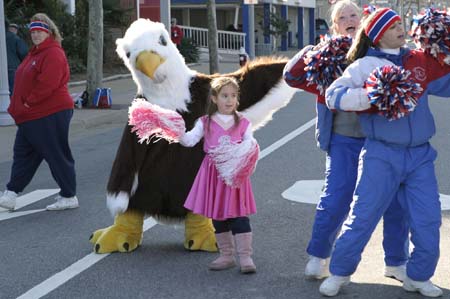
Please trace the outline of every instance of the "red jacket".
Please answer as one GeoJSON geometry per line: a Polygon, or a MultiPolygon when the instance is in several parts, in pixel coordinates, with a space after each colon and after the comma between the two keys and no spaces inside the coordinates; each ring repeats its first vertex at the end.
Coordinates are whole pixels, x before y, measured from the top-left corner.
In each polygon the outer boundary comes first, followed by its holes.
{"type": "Polygon", "coordinates": [[[20,65],[16,72],[14,90],[10,105],[8,111],[14,119],[17,124],[32,120],[39,119],[58,112],[69,109],[73,109],[74,103],[69,93],[67,85],[70,77],[70,73],[68,63],[64,51],[59,44],[53,38],[49,37],[39,45],[33,47],[20,65]]]}
{"type": "Polygon", "coordinates": [[[183,37],[183,32],[180,27],[175,25],[171,27],[171,39],[174,44],[179,45],[181,44],[181,41],[183,37]]]}

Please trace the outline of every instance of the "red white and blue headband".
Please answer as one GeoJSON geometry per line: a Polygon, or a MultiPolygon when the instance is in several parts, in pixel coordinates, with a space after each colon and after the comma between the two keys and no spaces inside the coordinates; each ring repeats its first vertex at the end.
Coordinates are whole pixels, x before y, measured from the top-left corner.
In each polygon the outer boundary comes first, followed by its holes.
{"type": "Polygon", "coordinates": [[[31,31],[29,32],[38,30],[43,31],[49,33],[50,33],[49,25],[46,23],[42,21],[34,21],[29,24],[29,29],[31,31]]]}
{"type": "Polygon", "coordinates": [[[401,21],[400,16],[396,12],[389,8],[385,8],[375,13],[377,14],[371,21],[366,28],[365,31],[366,34],[373,43],[375,46],[386,31],[397,21],[401,21]]]}

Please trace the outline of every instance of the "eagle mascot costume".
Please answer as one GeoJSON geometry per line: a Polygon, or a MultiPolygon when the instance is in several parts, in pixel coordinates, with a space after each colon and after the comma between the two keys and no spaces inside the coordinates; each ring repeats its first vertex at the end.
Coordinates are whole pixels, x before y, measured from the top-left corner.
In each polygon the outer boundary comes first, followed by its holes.
{"type": "MultiPolygon", "coordinates": [[[[184,221],[185,229],[184,247],[189,250],[217,251],[213,226],[211,220],[188,212],[183,206],[204,156],[202,141],[193,148],[186,148],[177,143],[170,143],[163,139],[142,144],[130,125],[126,125],[107,184],[107,206],[115,218],[112,226],[95,231],[90,239],[96,253],[121,252],[129,252],[137,248],[142,242],[144,216],[148,215],[160,220],[175,220],[184,221]]],[[[176,111],[183,117],[187,130],[192,129],[196,120],[206,113],[211,79],[221,76],[230,76],[235,78],[240,86],[240,100],[239,109],[252,123],[252,129],[259,128],[269,121],[273,113],[288,103],[296,91],[285,84],[281,74],[288,59],[269,57],[259,59],[232,73],[207,75],[199,73],[189,68],[173,43],[163,24],[144,19],[137,19],[127,30],[123,38],[117,39],[117,52],[130,71],[137,86],[137,98],[142,98],[165,109],[176,111]]]]}

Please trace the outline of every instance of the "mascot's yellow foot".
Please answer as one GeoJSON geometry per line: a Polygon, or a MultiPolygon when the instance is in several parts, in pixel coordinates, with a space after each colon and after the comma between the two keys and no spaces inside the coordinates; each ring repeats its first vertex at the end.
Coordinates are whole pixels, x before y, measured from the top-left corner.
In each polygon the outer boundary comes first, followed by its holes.
{"type": "Polygon", "coordinates": [[[121,252],[130,252],[136,249],[142,243],[143,225],[144,215],[142,212],[129,210],[122,214],[117,215],[112,226],[95,231],[90,237],[90,241],[94,246],[94,251],[97,253],[109,253],[118,251],[121,252]]]}
{"type": "Polygon", "coordinates": [[[184,247],[188,250],[194,251],[199,250],[211,252],[219,251],[218,250],[215,237],[214,230],[211,219],[209,219],[203,216],[195,214],[189,212],[186,217],[185,222],[185,238],[184,247]]]}

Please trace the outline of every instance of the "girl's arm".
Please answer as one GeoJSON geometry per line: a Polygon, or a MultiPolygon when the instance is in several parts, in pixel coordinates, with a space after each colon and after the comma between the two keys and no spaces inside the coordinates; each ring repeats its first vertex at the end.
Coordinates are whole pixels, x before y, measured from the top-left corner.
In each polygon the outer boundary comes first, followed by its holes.
{"type": "Polygon", "coordinates": [[[306,66],[304,59],[305,55],[315,47],[311,45],[308,45],[298,52],[292,59],[288,61],[283,71],[283,77],[286,83],[291,87],[305,89],[306,91],[318,94],[320,92],[316,88],[316,86],[307,86],[306,75],[306,71],[304,70],[306,66]]]}
{"type": "MultiPolygon", "coordinates": [[[[346,111],[363,111],[371,108],[368,98],[366,90],[364,87],[364,83],[370,74],[367,70],[362,70],[363,66],[360,64],[360,60],[353,63],[346,69],[341,77],[337,79],[327,88],[325,97],[327,106],[331,109],[346,111]]],[[[374,68],[367,68],[371,70],[374,68]]]]}
{"type": "Polygon", "coordinates": [[[253,135],[252,124],[251,126],[250,122],[242,138],[243,141],[252,139],[254,138],[253,135]]]}
{"type": "Polygon", "coordinates": [[[186,147],[192,147],[196,145],[202,138],[204,135],[204,131],[203,122],[199,119],[198,119],[195,124],[194,128],[191,130],[185,133],[179,140],[180,144],[186,147]]]}
{"type": "Polygon", "coordinates": [[[436,59],[430,55],[426,55],[426,62],[425,64],[427,68],[427,75],[429,82],[427,88],[429,94],[442,97],[450,97],[450,66],[446,64],[442,65],[438,63],[436,59]]]}

